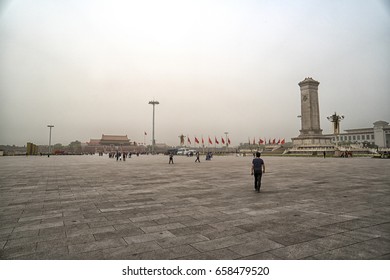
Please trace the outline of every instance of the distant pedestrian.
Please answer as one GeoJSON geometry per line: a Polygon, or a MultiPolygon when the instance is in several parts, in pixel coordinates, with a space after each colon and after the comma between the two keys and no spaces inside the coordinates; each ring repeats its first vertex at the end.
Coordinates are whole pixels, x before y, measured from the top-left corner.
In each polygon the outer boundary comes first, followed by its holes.
{"type": "Polygon", "coordinates": [[[260,152],[256,152],[256,156],[253,160],[252,162],[251,175],[254,175],[254,187],[257,192],[260,192],[262,174],[265,173],[265,165],[263,159],[260,158],[261,154],[260,152]]]}
{"type": "Polygon", "coordinates": [[[170,163],[174,164],[173,159],[173,155],[171,152],[169,155],[169,164],[172,164],[170,163]]]}
{"type": "Polygon", "coordinates": [[[199,152],[196,152],[196,158],[195,162],[199,162],[200,164],[200,157],[199,152]]]}
{"type": "Polygon", "coordinates": [[[324,151],[323,154],[323,158],[326,158],[326,151],[324,151]]]}

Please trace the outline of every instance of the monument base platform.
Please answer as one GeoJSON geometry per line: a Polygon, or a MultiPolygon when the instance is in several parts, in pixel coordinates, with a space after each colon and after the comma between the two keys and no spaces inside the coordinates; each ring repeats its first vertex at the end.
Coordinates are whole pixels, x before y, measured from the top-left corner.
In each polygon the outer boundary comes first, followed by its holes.
{"type": "Polygon", "coordinates": [[[334,153],[336,149],[335,145],[332,142],[332,138],[328,136],[318,135],[302,135],[292,139],[293,143],[293,148],[289,149],[287,153],[298,154],[315,154],[319,152],[334,153]]]}
{"type": "Polygon", "coordinates": [[[334,147],[334,145],[332,142],[332,137],[320,135],[306,135],[302,136],[302,135],[295,138],[292,138],[293,144],[293,146],[330,146],[334,147]]]}

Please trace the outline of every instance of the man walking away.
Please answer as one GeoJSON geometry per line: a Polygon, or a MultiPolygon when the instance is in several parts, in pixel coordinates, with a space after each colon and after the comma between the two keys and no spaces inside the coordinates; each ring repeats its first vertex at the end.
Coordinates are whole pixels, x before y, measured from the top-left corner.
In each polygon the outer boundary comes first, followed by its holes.
{"type": "Polygon", "coordinates": [[[256,152],[256,158],[254,158],[252,162],[251,175],[254,175],[254,187],[257,192],[260,192],[261,183],[262,173],[265,173],[265,165],[263,159],[260,158],[261,154],[260,152],[256,152]]]}
{"type": "Polygon", "coordinates": [[[170,163],[174,164],[173,159],[173,153],[170,153],[169,156],[169,164],[172,164],[170,163]]]}
{"type": "Polygon", "coordinates": [[[195,162],[199,162],[200,164],[200,160],[199,156],[200,158],[199,152],[196,152],[196,158],[195,162]]]}

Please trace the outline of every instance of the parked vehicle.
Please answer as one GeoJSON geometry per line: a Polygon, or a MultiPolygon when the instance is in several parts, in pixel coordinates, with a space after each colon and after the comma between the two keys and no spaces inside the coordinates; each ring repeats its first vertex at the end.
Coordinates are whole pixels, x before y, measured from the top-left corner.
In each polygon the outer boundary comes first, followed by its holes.
{"type": "Polygon", "coordinates": [[[189,149],[187,148],[179,148],[177,152],[177,155],[187,155],[189,151],[189,149]]]}
{"type": "Polygon", "coordinates": [[[187,152],[187,156],[193,156],[198,152],[195,150],[190,150],[187,152]]]}

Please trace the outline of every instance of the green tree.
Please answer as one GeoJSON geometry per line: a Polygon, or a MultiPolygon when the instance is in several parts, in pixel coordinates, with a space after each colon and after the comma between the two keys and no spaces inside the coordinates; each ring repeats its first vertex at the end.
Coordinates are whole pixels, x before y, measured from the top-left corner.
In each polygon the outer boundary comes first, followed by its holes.
{"type": "Polygon", "coordinates": [[[69,149],[72,154],[81,154],[82,152],[81,142],[77,140],[72,142],[69,145],[69,149]]]}

